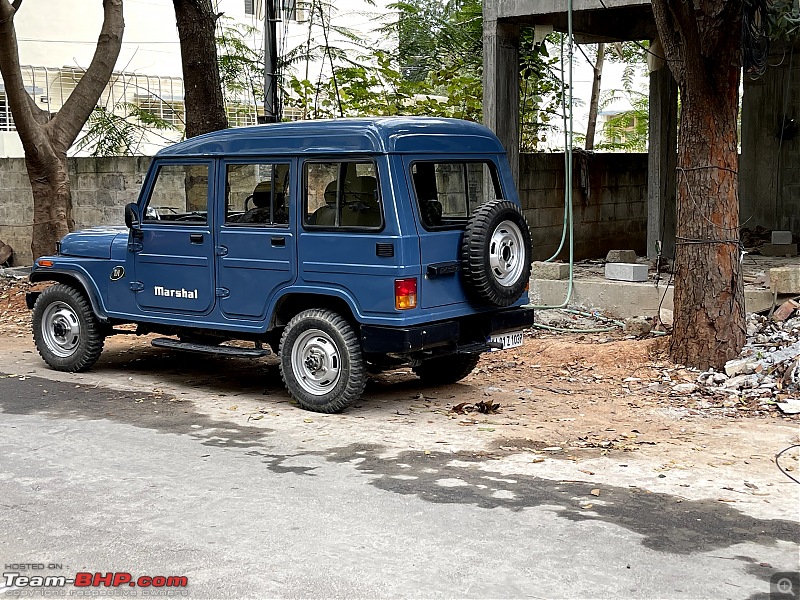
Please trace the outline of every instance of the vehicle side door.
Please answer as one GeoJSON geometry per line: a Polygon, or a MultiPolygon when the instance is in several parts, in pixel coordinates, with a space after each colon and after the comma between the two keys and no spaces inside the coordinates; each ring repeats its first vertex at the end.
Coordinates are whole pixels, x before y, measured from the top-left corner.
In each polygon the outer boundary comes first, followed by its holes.
{"type": "Polygon", "coordinates": [[[136,293],[136,304],[143,310],[176,313],[206,314],[211,311],[215,303],[214,244],[209,203],[212,196],[213,162],[208,160],[185,159],[181,160],[160,160],[154,165],[151,178],[140,203],[142,217],[141,228],[132,236],[131,247],[134,253],[135,279],[130,286],[136,293]]]}
{"type": "Polygon", "coordinates": [[[297,272],[294,213],[295,200],[292,196],[293,164],[289,159],[275,160],[260,158],[248,161],[227,161],[223,163],[221,176],[224,180],[224,202],[220,202],[221,210],[217,252],[218,284],[221,290],[220,309],[224,316],[233,319],[266,319],[268,307],[276,294],[294,280],[297,272]]]}

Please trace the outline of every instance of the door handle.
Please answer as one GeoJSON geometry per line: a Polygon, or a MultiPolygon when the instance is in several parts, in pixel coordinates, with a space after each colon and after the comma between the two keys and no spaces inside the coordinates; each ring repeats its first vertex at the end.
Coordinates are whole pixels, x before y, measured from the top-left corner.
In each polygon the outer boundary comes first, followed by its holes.
{"type": "Polygon", "coordinates": [[[276,236],[271,238],[271,245],[274,247],[285,247],[286,243],[286,238],[282,236],[276,236]]]}
{"type": "Polygon", "coordinates": [[[203,234],[190,234],[190,242],[193,244],[202,244],[204,240],[204,238],[203,234]]]}

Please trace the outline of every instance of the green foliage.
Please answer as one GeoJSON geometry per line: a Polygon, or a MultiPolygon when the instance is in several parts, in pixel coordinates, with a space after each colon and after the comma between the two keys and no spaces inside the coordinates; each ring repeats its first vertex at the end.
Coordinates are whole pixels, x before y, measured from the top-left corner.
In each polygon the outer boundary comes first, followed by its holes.
{"type": "Polygon", "coordinates": [[[646,152],[648,144],[649,112],[649,97],[647,93],[633,89],[630,79],[623,78],[623,89],[608,90],[601,95],[601,108],[605,108],[621,98],[625,98],[631,105],[632,109],[612,115],[606,120],[603,126],[604,141],[595,145],[596,150],[611,150],[631,152],[646,152]]]}
{"type": "Polygon", "coordinates": [[[638,78],[646,74],[646,65],[649,43],[624,42],[606,45],[605,58],[611,62],[621,63],[625,65],[621,79],[621,87],[607,90],[601,94],[600,103],[601,112],[621,99],[625,99],[632,109],[609,115],[603,125],[603,141],[595,144],[595,150],[634,152],[646,152],[648,148],[649,110],[649,91],[634,88],[638,78]]]}
{"type": "MultiPolygon", "coordinates": [[[[794,41],[800,40],[800,7],[795,0],[772,0],[766,4],[767,10],[762,13],[765,20],[763,25],[765,36],[773,40],[794,41]]],[[[764,5],[763,0],[745,0],[745,10],[764,5]]]]}
{"type": "Polygon", "coordinates": [[[218,60],[222,89],[226,102],[251,102],[256,105],[263,101],[264,87],[264,59],[261,49],[257,50],[251,46],[251,42],[260,32],[253,26],[238,24],[231,18],[222,16],[218,24],[218,34],[217,38],[218,60]]]}
{"type": "Polygon", "coordinates": [[[105,107],[96,107],[88,119],[86,132],[76,141],[74,148],[78,151],[88,150],[91,156],[110,156],[119,155],[128,156],[141,154],[140,148],[150,135],[158,135],[157,131],[178,131],[175,126],[152,112],[129,102],[118,102],[110,110],[105,107]]]}

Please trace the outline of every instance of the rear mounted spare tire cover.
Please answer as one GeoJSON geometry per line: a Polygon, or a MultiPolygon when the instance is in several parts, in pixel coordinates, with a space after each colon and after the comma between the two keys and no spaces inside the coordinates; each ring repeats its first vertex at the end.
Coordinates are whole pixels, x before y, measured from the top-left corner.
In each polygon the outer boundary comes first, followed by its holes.
{"type": "Polygon", "coordinates": [[[490,200],[479,207],[468,222],[463,238],[461,250],[462,279],[467,293],[474,302],[502,307],[510,306],[519,299],[527,287],[531,270],[531,237],[527,222],[516,204],[506,200],[490,200]]]}

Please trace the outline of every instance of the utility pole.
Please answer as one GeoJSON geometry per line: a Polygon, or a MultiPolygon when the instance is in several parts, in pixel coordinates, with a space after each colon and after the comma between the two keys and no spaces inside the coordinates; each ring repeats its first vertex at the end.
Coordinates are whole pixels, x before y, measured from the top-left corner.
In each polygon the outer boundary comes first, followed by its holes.
{"type": "Polygon", "coordinates": [[[277,70],[278,58],[277,53],[277,31],[276,0],[265,0],[265,80],[264,93],[265,123],[279,122],[280,118],[280,107],[278,103],[277,70]]]}

